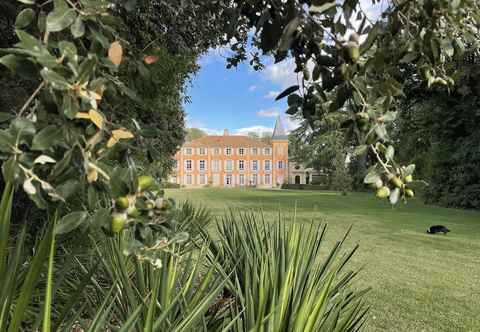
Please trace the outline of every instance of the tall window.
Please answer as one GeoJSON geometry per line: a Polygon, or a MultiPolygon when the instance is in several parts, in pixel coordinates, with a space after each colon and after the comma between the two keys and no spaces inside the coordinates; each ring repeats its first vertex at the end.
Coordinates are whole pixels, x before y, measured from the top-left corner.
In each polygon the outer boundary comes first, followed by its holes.
{"type": "Polygon", "coordinates": [[[243,160],[239,160],[238,164],[238,168],[240,171],[244,171],[245,169],[245,161],[243,160]]]}
{"type": "Polygon", "coordinates": [[[258,148],[255,147],[251,149],[252,156],[253,155],[257,155],[258,153],[258,148]]]}
{"type": "Polygon", "coordinates": [[[206,152],[206,148],[202,147],[200,148],[199,149],[199,155],[204,155],[208,154],[206,152]]]}
{"type": "Polygon", "coordinates": [[[257,185],[257,181],[258,179],[257,174],[253,174],[251,179],[252,185],[255,185],[253,186],[257,185]]]}
{"type": "Polygon", "coordinates": [[[232,183],[232,176],[230,175],[226,175],[225,181],[226,185],[231,185],[232,183]]]}
{"type": "Polygon", "coordinates": [[[243,186],[244,184],[245,186],[245,178],[244,174],[240,174],[239,177],[239,185],[243,186]]]}
{"type": "Polygon", "coordinates": [[[271,154],[271,150],[268,146],[267,148],[264,148],[264,154],[266,155],[270,155],[271,154]]]}
{"type": "Polygon", "coordinates": [[[191,185],[192,183],[192,175],[187,175],[186,178],[187,185],[191,185]]]}
{"type": "Polygon", "coordinates": [[[212,163],[212,168],[213,172],[219,172],[220,170],[220,160],[213,160],[212,163]]]}
{"type": "Polygon", "coordinates": [[[229,147],[225,149],[225,154],[228,155],[232,155],[232,148],[229,147]]]}
{"type": "Polygon", "coordinates": [[[252,163],[252,171],[257,171],[258,169],[258,160],[253,160],[252,163]]]}
{"type": "Polygon", "coordinates": [[[270,174],[265,174],[265,183],[266,185],[270,185],[271,183],[271,178],[270,174]]]}
{"type": "Polygon", "coordinates": [[[200,160],[199,163],[199,170],[201,171],[205,171],[205,170],[206,166],[205,168],[206,163],[205,160],[200,160]]]}
{"type": "Polygon", "coordinates": [[[266,171],[270,171],[271,169],[271,161],[269,160],[265,160],[264,163],[264,170],[266,171]]]}
{"type": "Polygon", "coordinates": [[[192,148],[186,148],[185,150],[185,154],[188,155],[192,155],[192,148]]]}
{"type": "Polygon", "coordinates": [[[225,163],[225,170],[228,171],[232,171],[233,169],[233,164],[232,160],[226,160],[225,163]]]}
{"type": "Polygon", "coordinates": [[[284,164],[282,160],[279,160],[278,163],[277,168],[279,169],[283,169],[284,168],[284,164]]]}
{"type": "Polygon", "coordinates": [[[239,148],[238,151],[239,155],[243,156],[244,154],[245,156],[245,149],[243,148],[239,148]]]}
{"type": "Polygon", "coordinates": [[[185,160],[185,168],[187,171],[191,171],[192,169],[192,160],[185,160]]]}

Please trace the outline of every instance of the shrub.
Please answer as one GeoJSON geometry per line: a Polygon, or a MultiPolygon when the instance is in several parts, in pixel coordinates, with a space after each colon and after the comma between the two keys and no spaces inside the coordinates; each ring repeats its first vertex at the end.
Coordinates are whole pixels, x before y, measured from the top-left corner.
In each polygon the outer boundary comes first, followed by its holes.
{"type": "Polygon", "coordinates": [[[329,186],[325,185],[303,184],[283,184],[281,188],[282,189],[301,190],[329,190],[329,186]]]}
{"type": "Polygon", "coordinates": [[[296,224],[287,226],[283,220],[267,225],[262,216],[233,212],[217,224],[219,241],[211,243],[211,259],[218,259],[226,271],[233,270],[223,294],[224,300],[233,317],[240,316],[232,327],[232,331],[350,331],[360,329],[365,322],[367,310],[362,299],[365,291],[357,292],[350,288],[351,281],[358,273],[346,270],[346,265],[358,247],[338,258],[346,236],[334,246],[326,258],[321,253],[326,227],[296,224]]]}

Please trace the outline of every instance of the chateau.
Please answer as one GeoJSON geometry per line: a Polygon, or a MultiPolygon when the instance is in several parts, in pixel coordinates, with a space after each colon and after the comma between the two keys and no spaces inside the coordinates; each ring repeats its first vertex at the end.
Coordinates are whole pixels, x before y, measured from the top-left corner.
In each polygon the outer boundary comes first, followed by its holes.
{"type": "Polygon", "coordinates": [[[203,186],[207,185],[227,187],[247,186],[270,187],[279,186],[288,181],[288,137],[279,117],[276,122],[270,145],[246,136],[230,135],[226,129],[223,136],[206,136],[185,143],[174,157],[175,161],[174,173],[170,177],[170,182],[186,186],[203,186]]]}

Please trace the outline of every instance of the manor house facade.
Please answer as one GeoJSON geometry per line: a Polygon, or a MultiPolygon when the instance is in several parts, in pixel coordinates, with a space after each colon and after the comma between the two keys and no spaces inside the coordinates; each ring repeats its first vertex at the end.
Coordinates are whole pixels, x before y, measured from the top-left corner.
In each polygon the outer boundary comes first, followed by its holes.
{"type": "Polygon", "coordinates": [[[174,171],[169,180],[170,182],[189,187],[196,187],[208,185],[226,187],[252,186],[263,187],[276,187],[289,182],[288,138],[279,117],[276,122],[270,144],[246,136],[230,135],[226,129],[223,136],[206,136],[185,143],[174,157],[175,163],[174,171]]]}

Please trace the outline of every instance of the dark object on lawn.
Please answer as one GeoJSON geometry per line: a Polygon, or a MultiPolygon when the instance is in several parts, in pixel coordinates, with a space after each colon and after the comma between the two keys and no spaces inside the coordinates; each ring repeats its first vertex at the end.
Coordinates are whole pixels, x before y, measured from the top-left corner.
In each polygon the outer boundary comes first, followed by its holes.
{"type": "Polygon", "coordinates": [[[431,228],[427,229],[427,233],[430,234],[443,233],[444,235],[450,231],[449,229],[442,225],[434,225],[429,227],[431,228]]]}

